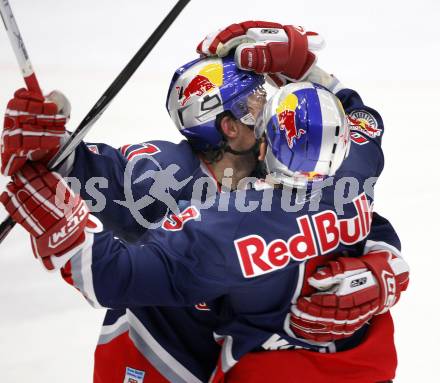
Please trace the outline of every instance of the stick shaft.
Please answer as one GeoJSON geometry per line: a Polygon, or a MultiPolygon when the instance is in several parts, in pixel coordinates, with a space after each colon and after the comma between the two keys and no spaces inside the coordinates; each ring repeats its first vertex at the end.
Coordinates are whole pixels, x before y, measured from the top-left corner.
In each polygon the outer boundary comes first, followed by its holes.
{"type": "Polygon", "coordinates": [[[8,0],[0,0],[0,13],[6,30],[11,44],[28,90],[30,90],[42,94],[38,81],[36,77],[20,32],[11,8],[8,0]]]}
{"type": "MultiPolygon", "coordinates": [[[[43,95],[32,66],[23,40],[8,0],[0,0],[0,14],[9,39],[25,82],[28,89],[41,95],[43,95]]],[[[0,244],[15,225],[15,223],[9,215],[0,225],[0,244]]]]}

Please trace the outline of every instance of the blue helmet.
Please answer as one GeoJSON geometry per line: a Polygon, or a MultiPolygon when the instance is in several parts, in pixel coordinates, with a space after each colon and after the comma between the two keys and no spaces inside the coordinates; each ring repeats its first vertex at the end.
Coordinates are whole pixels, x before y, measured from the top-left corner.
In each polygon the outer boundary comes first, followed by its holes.
{"type": "Polygon", "coordinates": [[[348,154],[350,145],[349,128],[344,110],[338,98],[325,88],[309,82],[299,82],[290,84],[278,90],[268,102],[257,120],[255,131],[258,138],[265,134],[268,146],[265,159],[266,168],[273,178],[281,183],[294,187],[306,187],[310,181],[321,180],[326,177],[334,175],[348,154]]]}
{"type": "Polygon", "coordinates": [[[167,97],[167,111],[179,130],[191,143],[195,149],[203,151],[220,148],[224,142],[223,136],[217,128],[216,120],[218,115],[226,111],[231,112],[234,117],[247,125],[254,125],[255,121],[248,109],[247,98],[264,84],[264,76],[240,69],[236,66],[233,54],[223,58],[213,57],[197,59],[188,63],[177,69],[171,81],[167,97]]]}

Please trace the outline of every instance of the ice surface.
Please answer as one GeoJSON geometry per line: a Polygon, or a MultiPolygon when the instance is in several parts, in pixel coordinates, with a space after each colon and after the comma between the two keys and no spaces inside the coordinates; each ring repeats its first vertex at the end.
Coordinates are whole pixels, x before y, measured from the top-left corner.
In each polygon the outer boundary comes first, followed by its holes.
{"type": "MultiPolygon", "coordinates": [[[[405,256],[412,267],[412,280],[409,290],[393,310],[399,359],[397,382],[432,381],[438,374],[439,355],[436,346],[440,341],[437,323],[440,313],[438,301],[438,254],[439,208],[434,204],[439,185],[438,167],[440,67],[438,21],[440,7],[437,1],[420,0],[415,3],[372,0],[367,4],[347,0],[335,2],[320,0],[276,1],[225,1],[217,2],[193,0],[105,113],[88,137],[89,141],[107,142],[115,146],[151,139],[180,140],[167,114],[164,105],[169,81],[174,70],[181,64],[195,57],[194,48],[202,37],[210,31],[233,22],[254,19],[298,24],[319,32],[326,38],[327,46],[319,58],[320,66],[338,76],[345,84],[358,90],[366,102],[381,112],[387,129],[384,141],[386,167],[376,188],[376,210],[390,219],[401,237],[405,256]]],[[[35,383],[54,381],[66,383],[90,382],[92,378],[93,352],[104,311],[91,309],[78,293],[61,281],[58,275],[46,273],[32,257],[27,236],[17,227],[0,248],[0,383],[15,383],[30,379],[35,383]]],[[[70,128],[75,127],[172,6],[174,1],[120,1],[11,0],[13,10],[41,85],[46,92],[56,88],[66,93],[74,106],[70,128]]],[[[0,106],[4,107],[15,89],[23,85],[5,32],[0,32],[0,106]]],[[[7,179],[0,177],[1,187],[7,179]]],[[[4,218],[4,210],[0,208],[0,217],[4,218]]]]}

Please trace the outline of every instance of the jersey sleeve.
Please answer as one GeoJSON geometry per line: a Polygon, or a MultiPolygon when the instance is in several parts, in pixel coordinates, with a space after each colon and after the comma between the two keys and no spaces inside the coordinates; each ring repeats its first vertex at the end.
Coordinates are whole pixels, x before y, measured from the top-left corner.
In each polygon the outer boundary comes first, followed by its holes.
{"type": "Polygon", "coordinates": [[[384,157],[381,145],[384,131],[384,126],[381,115],[374,109],[366,105],[358,93],[354,90],[348,88],[335,77],[320,68],[315,66],[305,79],[326,88],[338,97],[345,111],[350,129],[350,136],[351,144],[349,156],[342,165],[339,171],[340,174],[364,178],[373,177],[379,177],[384,167],[384,157]]]}
{"type": "Polygon", "coordinates": [[[379,213],[374,212],[372,218],[371,230],[369,234],[366,239],[363,252],[365,254],[372,251],[379,250],[386,250],[390,251],[394,254],[400,256],[401,248],[401,243],[399,238],[391,223],[385,218],[378,214],[379,213]]]}
{"type": "Polygon", "coordinates": [[[351,248],[344,249],[350,253],[350,256],[361,256],[370,252],[375,251],[384,250],[389,251],[401,259],[401,244],[400,239],[393,226],[388,220],[377,213],[373,212],[371,219],[370,231],[364,239],[351,248]]]}
{"type": "Polygon", "coordinates": [[[401,254],[401,244],[398,236],[390,222],[388,220],[376,213],[373,213],[371,231],[366,239],[363,251],[363,255],[375,251],[389,251],[391,254],[388,262],[394,273],[401,281],[399,283],[403,292],[407,288],[409,281],[410,268],[408,264],[401,254]]]}
{"type": "MultiPolygon", "coordinates": [[[[129,244],[113,236],[111,232],[106,231],[94,234],[88,233],[88,242],[79,253],[74,255],[63,269],[63,277],[78,289],[94,307],[118,308],[148,306],[182,306],[193,305],[203,301],[209,301],[226,293],[232,281],[227,278],[224,248],[216,236],[220,231],[212,231],[212,226],[205,220],[199,221],[200,214],[196,207],[189,206],[178,216],[171,216],[164,222],[163,227],[148,233],[148,238],[135,244],[129,244]]],[[[231,242],[229,236],[225,236],[223,240],[231,242]]]]}
{"type": "Polygon", "coordinates": [[[374,141],[380,148],[384,130],[384,126],[381,115],[374,109],[364,104],[363,100],[356,91],[348,88],[336,77],[328,73],[317,66],[315,66],[307,76],[306,80],[322,86],[326,88],[338,97],[341,102],[349,121],[352,137],[352,141],[362,144],[368,141],[374,141]],[[353,139],[358,137],[357,141],[353,139]]]}
{"type": "Polygon", "coordinates": [[[106,229],[113,231],[115,235],[130,241],[136,240],[150,227],[156,225],[167,213],[169,208],[175,208],[180,195],[198,160],[192,153],[187,145],[161,141],[152,141],[134,145],[127,145],[117,149],[105,144],[90,144],[82,143],[75,152],[74,160],[69,160],[62,166],[61,173],[70,181],[74,191],[80,191],[82,198],[86,200],[92,212],[103,222],[106,229]]]}

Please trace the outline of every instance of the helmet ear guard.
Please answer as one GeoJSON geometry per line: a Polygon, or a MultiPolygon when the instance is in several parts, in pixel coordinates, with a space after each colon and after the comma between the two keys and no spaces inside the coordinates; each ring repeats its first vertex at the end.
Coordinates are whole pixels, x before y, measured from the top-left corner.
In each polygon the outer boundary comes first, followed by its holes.
{"type": "Polygon", "coordinates": [[[279,89],[268,102],[263,111],[257,119],[255,130],[257,139],[265,135],[268,147],[265,158],[266,171],[277,181],[288,186],[300,188],[307,187],[311,182],[324,179],[329,176],[333,176],[348,154],[350,145],[349,126],[342,106],[338,98],[326,89],[318,85],[307,82],[296,82],[279,89]]]}

